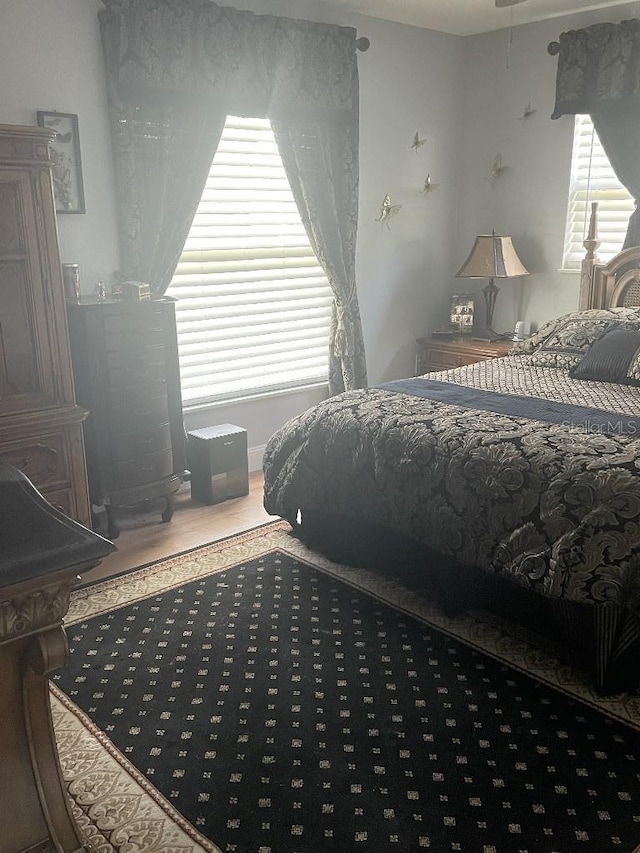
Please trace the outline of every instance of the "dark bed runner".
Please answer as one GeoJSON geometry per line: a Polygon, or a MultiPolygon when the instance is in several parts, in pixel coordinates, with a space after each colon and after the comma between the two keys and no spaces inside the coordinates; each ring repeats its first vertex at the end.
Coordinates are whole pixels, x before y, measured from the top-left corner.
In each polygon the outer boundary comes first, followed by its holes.
{"type": "Polygon", "coordinates": [[[534,397],[507,394],[486,390],[467,387],[450,382],[419,378],[411,378],[389,382],[377,387],[383,390],[421,397],[451,405],[487,411],[498,414],[525,418],[563,425],[583,433],[635,435],[640,425],[638,416],[608,411],[534,397]]]}

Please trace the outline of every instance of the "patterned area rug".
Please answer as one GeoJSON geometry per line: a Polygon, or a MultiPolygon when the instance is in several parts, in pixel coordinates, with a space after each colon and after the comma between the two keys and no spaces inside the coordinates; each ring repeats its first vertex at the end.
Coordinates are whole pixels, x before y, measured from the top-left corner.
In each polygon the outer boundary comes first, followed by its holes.
{"type": "Polygon", "coordinates": [[[635,852],[640,841],[640,792],[639,788],[640,704],[637,696],[597,697],[584,676],[560,663],[549,646],[485,614],[471,613],[450,620],[422,595],[380,575],[337,565],[309,551],[288,533],[288,524],[278,522],[75,592],[66,624],[72,655],[51,693],[63,770],[78,822],[100,853],[221,851],[228,853],[315,853],[321,849],[395,851],[427,849],[471,853],[568,853],[575,850],[635,852]]]}

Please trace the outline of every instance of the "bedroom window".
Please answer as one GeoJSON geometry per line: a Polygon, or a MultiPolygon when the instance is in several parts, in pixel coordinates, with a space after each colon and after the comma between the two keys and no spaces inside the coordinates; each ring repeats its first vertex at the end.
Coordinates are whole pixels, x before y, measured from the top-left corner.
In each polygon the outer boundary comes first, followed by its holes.
{"type": "Polygon", "coordinates": [[[167,294],[177,299],[176,312],[183,401],[186,407],[326,382],[328,375],[328,355],[332,294],[329,283],[311,247],[297,209],[269,121],[229,116],[210,170],[208,179],[173,279],[167,294]]]}
{"type": "Polygon", "coordinates": [[[584,255],[583,241],[587,232],[591,203],[598,200],[598,234],[601,243],[596,253],[601,261],[607,261],[622,249],[629,219],[634,207],[633,198],[619,181],[612,168],[601,144],[589,115],[576,115],[575,122],[570,187],[565,238],[563,268],[578,270],[584,255]]]}

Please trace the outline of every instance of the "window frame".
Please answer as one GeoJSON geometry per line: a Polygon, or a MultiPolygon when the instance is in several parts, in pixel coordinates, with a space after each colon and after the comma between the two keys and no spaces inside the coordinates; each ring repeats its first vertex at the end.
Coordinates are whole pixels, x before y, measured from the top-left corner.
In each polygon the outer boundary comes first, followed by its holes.
{"type": "Polygon", "coordinates": [[[310,245],[268,120],[229,115],[175,273],[166,295],[175,299],[180,367],[185,410],[327,385],[329,377],[329,349],[333,296],[327,277],[310,245]],[[229,378],[227,382],[206,380],[216,372],[229,378]],[[206,294],[208,286],[216,287],[217,293],[206,294]]]}
{"type": "Polygon", "coordinates": [[[599,260],[607,262],[622,249],[629,218],[634,208],[634,200],[618,179],[605,153],[590,116],[586,114],[576,114],[574,122],[572,156],[563,248],[562,270],[579,272],[584,253],[583,242],[587,235],[592,202],[598,202],[599,239],[600,243],[597,252],[599,260]]]}

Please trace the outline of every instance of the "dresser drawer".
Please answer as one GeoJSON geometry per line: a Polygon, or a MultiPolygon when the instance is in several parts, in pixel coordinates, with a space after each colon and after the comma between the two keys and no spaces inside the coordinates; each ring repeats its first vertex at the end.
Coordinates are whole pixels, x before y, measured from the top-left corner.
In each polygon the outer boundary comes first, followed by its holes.
{"type": "Polygon", "coordinates": [[[137,368],[143,370],[153,365],[164,366],[166,371],[166,364],[165,349],[161,346],[155,345],[139,351],[133,359],[130,351],[123,351],[115,350],[106,352],[106,358],[108,373],[110,374],[118,370],[126,370],[131,369],[133,364],[137,368]]]}
{"type": "Polygon", "coordinates": [[[125,366],[112,370],[108,378],[111,388],[125,388],[133,386],[148,390],[152,395],[162,394],[166,385],[166,367],[164,362],[155,363],[142,359],[125,366]]]}
{"type": "Polygon", "coordinates": [[[139,395],[132,395],[128,404],[124,403],[112,406],[111,417],[111,422],[114,430],[117,434],[141,431],[148,431],[152,426],[166,423],[169,419],[168,401],[166,396],[154,397],[147,397],[139,395]]]}
{"type": "Polygon", "coordinates": [[[127,461],[115,463],[115,489],[124,489],[147,484],[170,476],[173,472],[173,459],[171,449],[168,450],[127,461]]]}
{"type": "Polygon", "coordinates": [[[118,387],[110,387],[109,392],[111,403],[117,407],[138,407],[150,400],[162,397],[166,397],[167,389],[167,380],[163,377],[145,381],[142,380],[137,383],[132,383],[118,387]]]}
{"type": "Polygon", "coordinates": [[[416,362],[416,372],[418,376],[429,372],[452,369],[493,358],[506,356],[512,348],[512,343],[507,341],[499,341],[493,342],[471,339],[449,340],[437,340],[426,338],[422,338],[417,340],[418,346],[418,352],[416,362]]]}
{"type": "Polygon", "coordinates": [[[10,443],[0,446],[0,461],[12,465],[28,477],[39,490],[68,484],[70,478],[64,438],[62,434],[52,434],[10,443]]]}
{"type": "Polygon", "coordinates": [[[118,351],[116,352],[128,353],[131,357],[152,347],[158,347],[162,345],[164,333],[162,329],[140,329],[142,330],[129,332],[121,331],[117,334],[106,336],[105,345],[108,352],[118,351]]]}
{"type": "Polygon", "coordinates": [[[428,348],[421,354],[420,364],[424,366],[424,372],[451,369],[470,363],[478,359],[460,354],[428,348]]]}
{"type": "Polygon", "coordinates": [[[152,309],[147,305],[142,306],[131,306],[130,310],[114,315],[104,315],[104,326],[105,334],[108,340],[124,335],[130,337],[163,330],[163,314],[161,309],[152,309]]]}
{"type": "Polygon", "coordinates": [[[51,491],[44,489],[42,493],[46,500],[56,508],[69,517],[73,517],[73,497],[70,489],[63,489],[51,491]]]}
{"type": "Polygon", "coordinates": [[[169,422],[161,425],[136,432],[119,435],[114,443],[114,456],[117,462],[124,462],[162,451],[171,450],[171,434],[169,422]]]}

